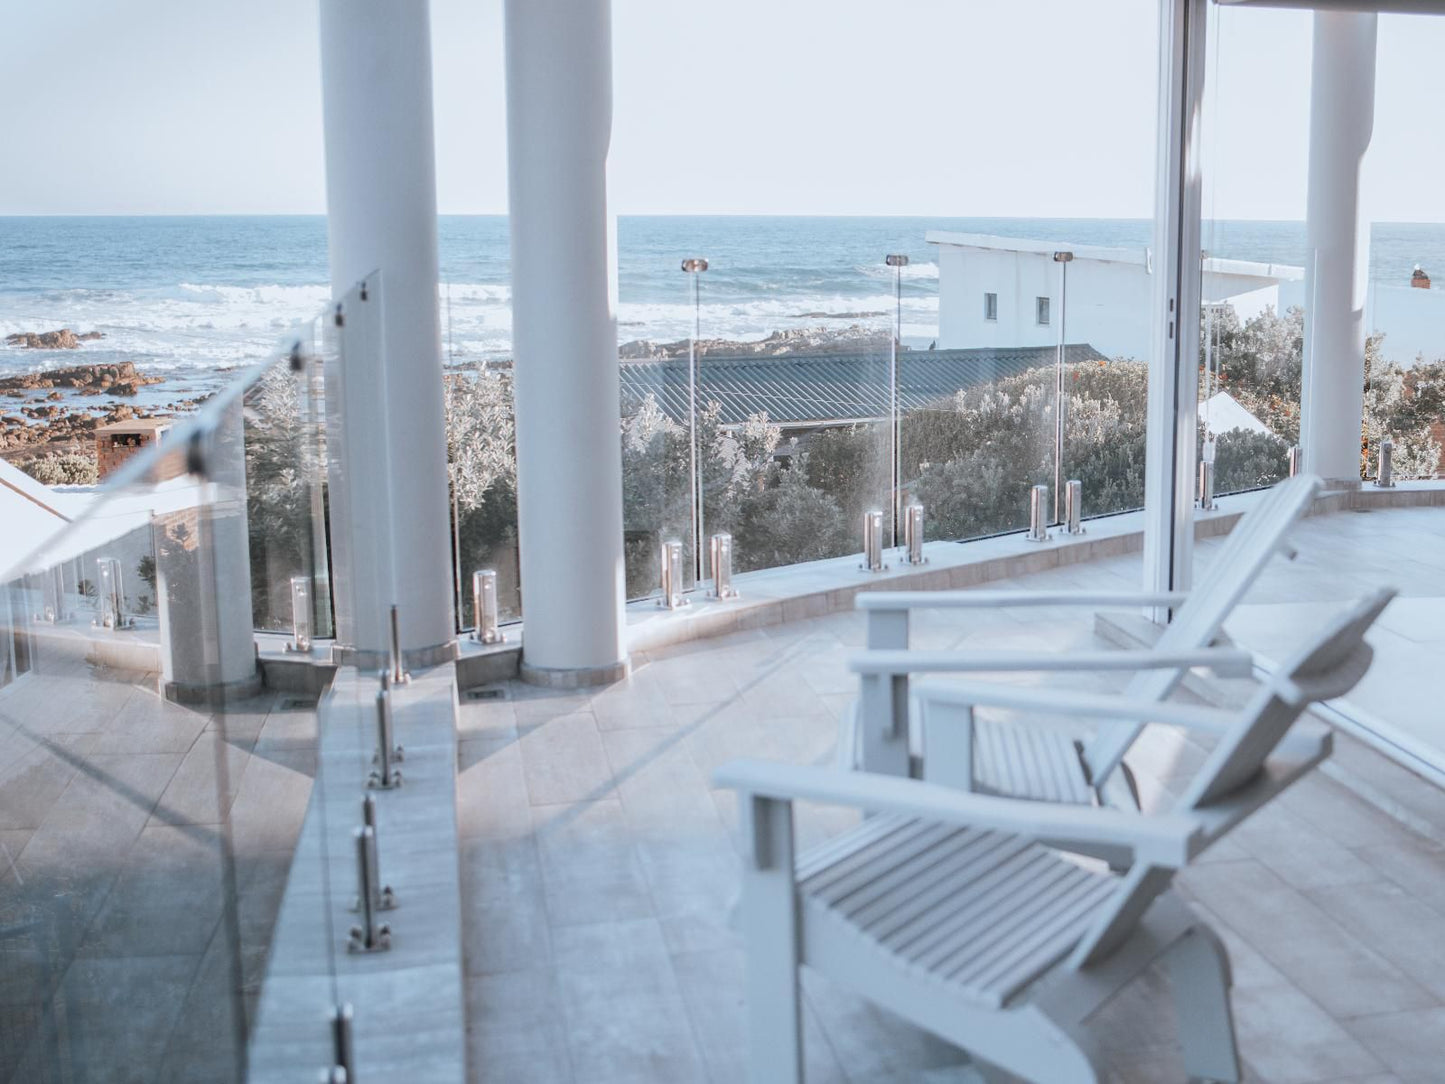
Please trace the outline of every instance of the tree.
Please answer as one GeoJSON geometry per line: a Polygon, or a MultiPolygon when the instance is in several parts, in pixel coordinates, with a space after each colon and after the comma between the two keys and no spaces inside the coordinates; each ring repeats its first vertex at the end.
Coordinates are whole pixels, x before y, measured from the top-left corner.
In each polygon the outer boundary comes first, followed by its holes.
{"type": "Polygon", "coordinates": [[[475,623],[466,577],[477,568],[492,568],[498,572],[498,612],[504,617],[517,615],[520,608],[517,568],[515,424],[511,373],[503,369],[484,367],[477,372],[453,371],[444,375],[444,400],[449,483],[452,500],[453,559],[455,566],[460,622],[465,626],[475,623]]]}

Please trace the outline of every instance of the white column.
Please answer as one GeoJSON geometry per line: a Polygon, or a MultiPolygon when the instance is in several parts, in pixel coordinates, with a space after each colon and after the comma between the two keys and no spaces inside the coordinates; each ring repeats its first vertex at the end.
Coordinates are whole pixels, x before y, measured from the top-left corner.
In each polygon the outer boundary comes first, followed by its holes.
{"type": "Polygon", "coordinates": [[[1377,15],[1316,11],[1314,25],[1307,222],[1306,315],[1302,396],[1303,468],[1332,482],[1359,483],[1368,255],[1368,227],[1360,208],[1360,172],[1373,129],[1377,15]]]}
{"type": "Polygon", "coordinates": [[[507,0],[505,10],[512,291],[521,580],[524,611],[523,678],[547,684],[597,684],[625,676],[627,666],[623,624],[624,583],[613,229],[607,206],[606,168],[611,126],[610,0],[507,0]]]}
{"type": "Polygon", "coordinates": [[[363,402],[351,395],[343,422],[346,443],[382,442],[384,466],[364,473],[333,469],[331,484],[344,489],[345,521],[332,529],[379,538],[382,575],[357,576],[352,569],[337,568],[338,612],[349,616],[337,639],[368,651],[386,646],[386,616],[392,602],[399,606],[401,643],[415,662],[445,657],[455,642],[442,379],[429,14],[427,0],[320,0],[320,23],[330,265],[333,295],[342,299],[362,278],[381,272],[380,350],[359,351],[346,359],[348,387],[368,389],[363,402]]]}

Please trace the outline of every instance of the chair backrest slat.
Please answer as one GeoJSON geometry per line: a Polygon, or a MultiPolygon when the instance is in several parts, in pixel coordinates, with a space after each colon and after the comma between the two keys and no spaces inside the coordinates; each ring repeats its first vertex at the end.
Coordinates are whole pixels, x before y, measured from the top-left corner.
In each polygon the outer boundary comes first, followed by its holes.
{"type": "MultiPolygon", "coordinates": [[[[1163,650],[1208,646],[1218,635],[1224,623],[1279,548],[1293,525],[1307,513],[1322,482],[1314,475],[1299,475],[1279,483],[1264,496],[1260,504],[1240,519],[1155,646],[1163,650]]],[[[1096,785],[1113,772],[1143,728],[1143,724],[1117,723],[1101,727],[1085,748],[1085,758],[1096,785]]],[[[1185,670],[1156,670],[1140,672],[1126,687],[1123,694],[1133,698],[1163,700],[1173,692],[1185,676],[1185,670]]]]}
{"type": "Polygon", "coordinates": [[[1222,736],[1178,802],[1179,810],[1198,810],[1224,798],[1255,777],[1294,721],[1314,702],[1331,699],[1350,691],[1369,668],[1373,653],[1363,636],[1395,595],[1393,588],[1374,591],[1328,625],[1324,632],[1272,676],[1229,730],[1222,736]]]}
{"type": "MultiPolygon", "coordinates": [[[[1330,699],[1348,692],[1367,671],[1373,654],[1363,636],[1396,593],[1385,588],[1366,597],[1335,620],[1291,661],[1277,670],[1224,733],[1175,806],[1178,813],[1197,812],[1226,799],[1258,776],[1269,756],[1301,714],[1315,701],[1330,699]]],[[[1133,868],[1121,882],[1116,899],[1099,914],[1071,957],[1071,965],[1081,968],[1106,957],[1127,935],[1152,900],[1167,888],[1173,872],[1153,867],[1133,868]]]]}

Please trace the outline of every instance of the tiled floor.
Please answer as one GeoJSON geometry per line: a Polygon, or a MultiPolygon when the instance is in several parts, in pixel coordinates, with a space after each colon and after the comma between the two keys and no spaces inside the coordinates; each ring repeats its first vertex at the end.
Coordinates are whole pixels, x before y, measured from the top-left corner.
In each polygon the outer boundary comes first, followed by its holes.
{"type": "MultiPolygon", "coordinates": [[[[508,701],[463,703],[458,778],[472,1073],[483,1081],[738,1081],[744,1052],[741,948],[727,921],[738,878],[732,796],[708,785],[712,770],[738,755],[814,764],[832,759],[839,715],[854,693],[844,660],[862,641],[862,621],[851,612],[700,642],[641,658],[629,682],[594,694],[557,694],[513,684],[508,701]]],[[[191,1079],[230,1062],[237,1022],[226,999],[238,930],[243,985],[253,995],[314,773],[315,714],[268,696],[217,719],[159,701],[153,676],[87,668],[40,673],[0,693],[0,1081],[191,1079]],[[226,918],[217,829],[226,809],[236,858],[236,923],[226,918]],[[50,1000],[48,1017],[35,1013],[36,990],[50,1000]]],[[[1251,1080],[1279,1082],[1432,1082],[1445,1077],[1445,845],[1445,792],[1345,739],[1332,761],[1187,871],[1182,886],[1227,937],[1236,969],[1236,1013],[1251,1080]]],[[[1361,706],[1423,741],[1436,740],[1445,675],[1437,665],[1445,571],[1436,557],[1445,510],[1405,509],[1312,518],[1299,530],[1300,559],[1273,565],[1231,629],[1243,642],[1276,654],[1326,606],[1374,582],[1396,582],[1406,596],[1381,624],[1381,663],[1358,693],[1361,706]]],[[[809,1081],[972,1081],[960,1053],[812,977],[806,979],[809,1081]]],[[[1118,1083],[1180,1079],[1167,982],[1153,973],[1107,1009],[1098,1025],[1118,1083]]],[[[1032,610],[986,617],[926,614],[915,623],[916,646],[1064,647],[1098,642],[1080,614],[1032,610]]],[[[1201,754],[1173,730],[1150,732],[1133,758],[1148,803],[1160,803],[1201,754]]],[[[1013,586],[1137,586],[1137,557],[1058,568],[1013,586]]],[[[802,844],[825,838],[852,822],[848,812],[810,806],[801,811],[802,844]]],[[[1070,679],[1075,687],[1111,688],[1114,679],[1070,679]]]]}
{"type": "MultiPolygon", "coordinates": [[[[690,644],[643,659],[629,682],[589,696],[510,686],[510,700],[463,705],[459,784],[472,1070],[478,1081],[740,1081],[744,1048],[741,947],[727,920],[737,884],[733,795],[709,786],[712,769],[739,755],[817,764],[833,758],[838,717],[854,690],[844,660],[862,641],[861,618],[841,614],[690,644]]],[[[1236,973],[1235,1007],[1250,1080],[1276,1082],[1437,1082],[1445,1078],[1445,846],[1445,793],[1345,738],[1329,768],[1299,785],[1184,873],[1182,890],[1212,917],[1229,944],[1236,973]],[[1383,796],[1414,831],[1356,795],[1383,796]]],[[[851,995],[806,975],[809,1081],[974,1081],[959,1052],[883,1014],[851,995]]],[[[1181,1080],[1167,980],[1152,972],[1102,1012],[1098,1025],[1117,1083],[1181,1080]]],[[[1074,613],[1033,610],[991,616],[924,614],[914,624],[916,646],[1058,646],[1098,643],[1087,620],[1074,613]]],[[[1348,513],[1305,523],[1299,562],[1273,567],[1251,601],[1319,596],[1338,565],[1409,573],[1407,588],[1427,583],[1423,560],[1406,570],[1397,559],[1359,562],[1349,546],[1317,545],[1348,513]]],[[[1159,804],[1202,754],[1176,731],[1155,727],[1131,757],[1148,804],[1159,804]]],[[[1058,569],[1013,586],[1136,586],[1137,557],[1058,569]]],[[[852,821],[848,812],[810,806],[800,810],[800,845],[826,837],[852,821]]],[[[1109,688],[1113,679],[1071,678],[1074,687],[1109,688]]]]}
{"type": "Polygon", "coordinates": [[[0,695],[0,1080],[14,1083],[230,1079],[238,1062],[240,1021],[232,990],[244,990],[242,1011],[249,1011],[259,986],[271,930],[314,772],[315,712],[280,708],[278,696],[266,696],[216,717],[164,702],[155,693],[156,675],[64,663],[41,654],[39,670],[0,695]],[[232,870],[224,863],[223,812],[229,812],[236,861],[232,870]]]}

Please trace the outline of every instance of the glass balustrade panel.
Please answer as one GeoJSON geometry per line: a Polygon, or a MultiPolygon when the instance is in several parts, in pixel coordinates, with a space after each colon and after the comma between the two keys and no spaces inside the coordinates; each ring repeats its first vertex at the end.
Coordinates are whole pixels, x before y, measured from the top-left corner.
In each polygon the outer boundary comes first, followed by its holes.
{"type": "MultiPolygon", "coordinates": [[[[257,1023],[259,989],[316,764],[314,712],[298,699],[264,691],[254,639],[257,563],[251,528],[258,433],[276,441],[295,416],[288,405],[258,419],[257,404],[288,399],[296,337],[290,336],[275,360],[245,371],[196,410],[117,458],[108,482],[94,491],[36,485],[32,505],[43,511],[4,552],[0,616],[0,1075],[7,1079],[245,1079],[247,1036],[257,1023]]],[[[289,549],[295,574],[311,582],[307,545],[289,549]]]]}

